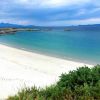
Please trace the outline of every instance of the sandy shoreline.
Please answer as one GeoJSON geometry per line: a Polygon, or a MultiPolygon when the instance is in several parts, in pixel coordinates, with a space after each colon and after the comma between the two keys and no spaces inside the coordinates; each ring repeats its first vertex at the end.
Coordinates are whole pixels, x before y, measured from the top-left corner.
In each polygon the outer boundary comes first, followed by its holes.
{"type": "Polygon", "coordinates": [[[71,70],[73,70],[81,66],[88,65],[90,67],[94,66],[92,65],[91,65],[83,63],[66,60],[61,59],[47,56],[39,54],[33,53],[26,51],[17,49],[3,45],[0,44],[0,98],[5,98],[9,95],[13,95],[14,94],[22,87],[26,86],[30,86],[30,87],[34,85],[38,86],[43,87],[47,85],[50,85],[56,82],[59,78],[58,76],[62,75],[61,74],[61,73],[68,72],[71,70]]]}

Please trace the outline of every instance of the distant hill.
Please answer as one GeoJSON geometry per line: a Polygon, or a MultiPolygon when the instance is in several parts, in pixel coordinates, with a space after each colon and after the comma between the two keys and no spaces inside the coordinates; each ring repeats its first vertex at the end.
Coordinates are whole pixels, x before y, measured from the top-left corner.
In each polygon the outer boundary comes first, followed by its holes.
{"type": "Polygon", "coordinates": [[[93,31],[98,30],[100,30],[100,24],[94,24],[90,25],[83,25],[73,26],[69,26],[65,27],[73,30],[95,30],[93,31]]]}
{"type": "Polygon", "coordinates": [[[33,28],[35,26],[31,25],[20,25],[16,24],[4,23],[0,23],[0,28],[33,28]]]}
{"type": "Polygon", "coordinates": [[[64,30],[83,30],[81,31],[88,30],[95,30],[93,31],[97,30],[100,30],[100,24],[94,24],[88,25],[84,25],[70,26],[41,26],[27,25],[20,25],[16,24],[4,23],[0,23],[0,28],[33,28],[46,29],[44,28],[49,29],[50,28],[51,29],[64,30]]]}
{"type": "Polygon", "coordinates": [[[100,30],[100,24],[92,24],[90,25],[81,25],[73,26],[75,25],[71,26],[34,26],[37,28],[44,29],[45,28],[49,28],[59,30],[83,30],[81,31],[90,30],[95,30],[93,31],[98,30],[100,30]]]}

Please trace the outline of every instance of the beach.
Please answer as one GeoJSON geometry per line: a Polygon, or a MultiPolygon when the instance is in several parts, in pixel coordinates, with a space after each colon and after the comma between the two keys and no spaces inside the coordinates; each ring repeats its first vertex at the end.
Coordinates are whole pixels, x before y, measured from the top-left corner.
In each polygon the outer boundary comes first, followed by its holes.
{"type": "Polygon", "coordinates": [[[22,50],[10,47],[0,44],[0,100],[2,100],[2,98],[6,98],[10,95],[13,95],[19,91],[17,90],[19,90],[24,87],[30,87],[35,85],[35,86],[39,87],[43,87],[48,86],[52,84],[55,84],[59,79],[59,77],[61,74],[66,72],[67,73],[72,70],[74,70],[82,66],[88,65],[87,66],[91,67],[94,65],[86,64],[84,63],[67,60],[62,59],[53,57],[40,54],[35,53],[22,50]]]}

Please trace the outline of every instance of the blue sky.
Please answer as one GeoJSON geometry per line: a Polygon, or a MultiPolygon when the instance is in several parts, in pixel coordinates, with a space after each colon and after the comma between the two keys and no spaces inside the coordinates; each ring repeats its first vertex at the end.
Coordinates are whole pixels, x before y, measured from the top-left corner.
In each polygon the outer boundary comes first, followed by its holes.
{"type": "Polygon", "coordinates": [[[26,24],[45,26],[64,26],[71,25],[88,24],[99,24],[100,22],[100,0],[0,0],[0,22],[12,23],[19,24],[28,25],[26,24]]]}

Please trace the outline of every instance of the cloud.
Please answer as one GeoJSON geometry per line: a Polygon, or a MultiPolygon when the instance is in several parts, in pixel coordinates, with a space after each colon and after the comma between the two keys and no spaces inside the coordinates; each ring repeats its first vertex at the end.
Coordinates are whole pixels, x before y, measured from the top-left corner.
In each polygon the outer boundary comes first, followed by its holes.
{"type": "Polygon", "coordinates": [[[76,25],[81,25],[94,24],[100,24],[100,18],[90,18],[92,19],[88,19],[76,20],[65,20],[61,21],[63,20],[59,21],[52,21],[54,22],[51,21],[47,23],[42,23],[43,26],[63,26],[76,25]],[[59,23],[60,23],[60,24],[59,25],[59,23]]]}
{"type": "Polygon", "coordinates": [[[67,25],[74,24],[85,24],[87,20],[87,24],[92,23],[97,23],[99,22],[100,14],[100,0],[3,0],[1,1],[0,2],[0,21],[3,22],[17,23],[26,24],[46,25],[60,25],[60,24],[64,25],[69,24],[67,25]]]}
{"type": "Polygon", "coordinates": [[[32,9],[37,8],[42,8],[40,7],[45,8],[52,8],[64,6],[77,5],[82,5],[90,2],[92,0],[15,0],[17,1],[12,1],[13,3],[25,6],[28,8],[34,8],[32,9]]]}

